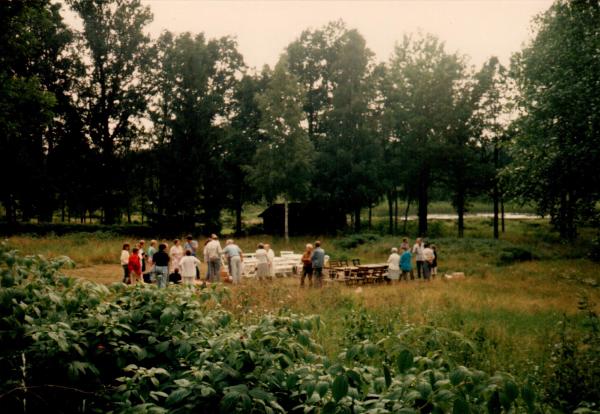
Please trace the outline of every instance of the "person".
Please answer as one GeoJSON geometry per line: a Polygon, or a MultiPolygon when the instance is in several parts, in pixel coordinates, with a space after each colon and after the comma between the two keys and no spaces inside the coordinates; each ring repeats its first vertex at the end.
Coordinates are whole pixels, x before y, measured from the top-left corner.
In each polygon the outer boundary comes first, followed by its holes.
{"type": "Polygon", "coordinates": [[[325,254],[324,250],[320,247],[322,242],[316,241],[314,245],[315,247],[311,255],[311,259],[316,288],[322,286],[322,281],[323,275],[322,275],[324,264],[325,254]]]}
{"type": "MultiPolygon", "coordinates": [[[[190,250],[193,257],[197,257],[198,241],[194,240],[191,234],[186,236],[186,242],[183,247],[184,251],[190,250]]],[[[198,266],[196,269],[196,279],[200,279],[200,269],[198,266]]]]}
{"type": "Polygon", "coordinates": [[[185,252],[185,256],[179,261],[179,266],[178,266],[181,270],[181,275],[183,279],[184,284],[192,285],[196,276],[196,271],[200,266],[201,263],[199,259],[193,255],[191,250],[187,249],[185,252]]]}
{"type": "Polygon", "coordinates": [[[404,249],[409,250],[410,248],[409,242],[408,238],[404,237],[402,240],[400,247],[400,251],[403,251],[404,249]]]}
{"type": "Polygon", "coordinates": [[[412,250],[412,254],[415,255],[416,262],[417,274],[418,279],[421,279],[421,276],[423,268],[423,260],[424,262],[423,254],[423,250],[424,248],[422,238],[417,238],[412,250]]]}
{"type": "Polygon", "coordinates": [[[183,257],[183,249],[180,244],[180,240],[179,239],[175,239],[173,243],[174,243],[169,252],[169,254],[171,261],[170,263],[171,271],[178,267],[180,259],[183,257]]]}
{"type": "Polygon", "coordinates": [[[222,249],[220,243],[216,234],[212,234],[210,242],[207,243],[204,248],[204,256],[207,261],[208,269],[208,277],[209,281],[214,282],[220,282],[220,273],[221,259],[222,249]]]}
{"type": "Polygon", "coordinates": [[[398,249],[394,246],[391,250],[391,253],[387,261],[388,265],[388,276],[392,281],[399,280],[400,270],[400,257],[398,253],[398,249]]]}
{"type": "Polygon", "coordinates": [[[233,284],[239,284],[241,281],[241,273],[243,262],[243,253],[241,249],[235,244],[233,240],[230,239],[226,241],[226,246],[223,250],[223,253],[227,256],[229,271],[233,284]]]}
{"type": "Polygon", "coordinates": [[[130,284],[130,280],[129,265],[128,267],[130,254],[129,252],[130,248],[130,244],[128,243],[124,243],[122,247],[122,250],[120,258],[120,262],[123,269],[123,278],[122,283],[130,284]]]}
{"type": "Polygon", "coordinates": [[[145,248],[145,239],[144,241],[143,239],[139,241],[137,246],[139,250],[138,249],[138,254],[140,258],[142,274],[145,272],[146,268],[146,256],[144,248],[145,248]]]}
{"type": "Polygon", "coordinates": [[[434,256],[431,267],[431,273],[432,279],[435,279],[435,277],[437,274],[437,258],[438,258],[436,246],[433,244],[432,243],[431,248],[433,252],[433,256],[434,256]]]}
{"type": "Polygon", "coordinates": [[[402,247],[403,252],[400,258],[400,267],[402,272],[401,275],[400,280],[404,279],[404,280],[408,281],[408,275],[411,274],[411,280],[415,278],[412,269],[412,256],[410,251],[408,247],[402,247]]]}
{"type": "Polygon", "coordinates": [[[275,253],[271,248],[270,244],[264,244],[264,248],[267,252],[268,261],[269,265],[269,275],[271,278],[275,276],[275,270],[274,263],[275,253]]]}
{"type": "Polygon", "coordinates": [[[143,274],[145,283],[150,283],[154,281],[154,267],[153,256],[157,250],[156,246],[158,242],[155,240],[150,240],[150,246],[146,253],[146,262],[147,260],[146,269],[148,271],[143,274]]]}
{"type": "Polygon", "coordinates": [[[128,265],[129,269],[130,279],[130,283],[133,283],[132,277],[136,283],[143,283],[142,279],[142,270],[141,263],[139,255],[139,250],[137,247],[133,247],[132,253],[129,257],[128,265]]]}
{"type": "Polygon", "coordinates": [[[167,245],[163,243],[161,243],[158,248],[158,250],[153,256],[153,261],[159,289],[167,286],[168,277],[169,273],[169,266],[170,258],[168,254],[166,253],[167,245]]]}
{"type": "Polygon", "coordinates": [[[257,277],[260,281],[261,279],[270,277],[268,257],[267,251],[264,249],[264,245],[262,243],[258,243],[257,249],[255,253],[255,257],[257,261],[257,277]]]}
{"type": "Polygon", "coordinates": [[[313,245],[309,243],[306,246],[306,248],[302,256],[301,260],[303,264],[302,274],[301,279],[300,286],[304,288],[305,282],[305,278],[308,278],[309,287],[312,287],[313,283],[312,278],[313,271],[311,257],[313,249],[313,245]]]}
{"type": "Polygon", "coordinates": [[[179,268],[175,268],[172,273],[170,273],[168,277],[169,283],[178,284],[180,284],[182,278],[180,273],[179,272],[179,268]]]}
{"type": "Polygon", "coordinates": [[[430,243],[425,243],[425,246],[423,250],[423,278],[428,281],[430,280],[431,274],[431,268],[433,263],[434,257],[433,251],[430,247],[430,243]]]}

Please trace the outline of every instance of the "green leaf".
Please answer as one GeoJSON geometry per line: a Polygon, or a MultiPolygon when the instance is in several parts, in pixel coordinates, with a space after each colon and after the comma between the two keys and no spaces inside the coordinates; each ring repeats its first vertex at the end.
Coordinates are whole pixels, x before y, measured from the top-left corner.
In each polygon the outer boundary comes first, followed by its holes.
{"type": "Polygon", "coordinates": [[[339,401],[342,398],[347,395],[349,386],[347,378],[345,375],[338,375],[334,380],[332,386],[332,394],[335,401],[339,401]]]}
{"type": "Polygon", "coordinates": [[[265,401],[271,401],[275,399],[273,395],[259,388],[253,388],[253,389],[249,391],[249,395],[254,398],[265,401]]]}
{"type": "Polygon", "coordinates": [[[319,381],[316,386],[316,391],[322,399],[327,392],[329,388],[329,383],[325,381],[319,381]]]}
{"type": "Polygon", "coordinates": [[[191,390],[189,389],[183,388],[179,388],[175,390],[167,397],[166,404],[170,405],[173,404],[180,402],[191,394],[191,390]]]}
{"type": "Polygon", "coordinates": [[[406,350],[403,350],[398,356],[397,360],[397,364],[398,370],[402,373],[404,373],[413,366],[413,363],[414,359],[413,355],[410,351],[406,350]]]}
{"type": "Polygon", "coordinates": [[[321,411],[321,414],[332,414],[336,413],[337,409],[337,405],[335,402],[331,401],[328,401],[323,407],[321,411]]]}
{"type": "Polygon", "coordinates": [[[453,409],[452,413],[455,414],[469,414],[470,412],[470,408],[468,404],[463,398],[459,397],[457,398],[456,398],[453,405],[453,409]]]}

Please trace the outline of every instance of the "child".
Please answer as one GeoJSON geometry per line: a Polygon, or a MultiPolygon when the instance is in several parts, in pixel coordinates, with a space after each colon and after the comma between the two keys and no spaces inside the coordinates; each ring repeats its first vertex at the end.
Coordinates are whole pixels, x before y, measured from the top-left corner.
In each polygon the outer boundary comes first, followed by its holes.
{"type": "Polygon", "coordinates": [[[139,255],[139,250],[137,247],[133,247],[132,253],[129,257],[128,265],[130,277],[130,283],[132,283],[131,277],[134,277],[136,283],[143,283],[142,276],[142,270],[141,263],[139,255]]]}
{"type": "Polygon", "coordinates": [[[437,274],[437,262],[438,254],[437,256],[436,246],[432,244],[431,248],[433,252],[434,256],[434,258],[431,267],[431,275],[434,279],[437,274]]]}
{"type": "MultiPolygon", "coordinates": [[[[409,272],[412,275],[412,256],[409,249],[406,246],[402,247],[403,252],[400,258],[400,268],[402,272],[400,277],[400,281],[403,279],[408,282],[408,276],[409,272]]],[[[415,276],[411,276],[411,279],[414,279],[415,276]]]]}
{"type": "Polygon", "coordinates": [[[179,272],[179,268],[175,268],[173,272],[168,276],[169,280],[169,282],[176,284],[180,284],[182,278],[179,272]]]}
{"type": "Polygon", "coordinates": [[[123,278],[122,283],[130,284],[128,283],[130,283],[129,262],[129,255],[130,257],[129,251],[130,247],[129,243],[124,243],[122,249],[120,260],[121,265],[123,269],[123,278]]]}

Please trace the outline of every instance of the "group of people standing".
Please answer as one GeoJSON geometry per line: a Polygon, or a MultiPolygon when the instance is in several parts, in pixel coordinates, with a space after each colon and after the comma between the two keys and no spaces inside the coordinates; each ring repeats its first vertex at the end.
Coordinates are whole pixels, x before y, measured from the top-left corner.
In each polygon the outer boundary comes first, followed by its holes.
{"type": "Polygon", "coordinates": [[[388,277],[392,280],[408,280],[409,275],[411,280],[415,279],[414,269],[412,263],[412,258],[414,254],[418,280],[423,279],[429,281],[437,275],[437,255],[436,246],[427,242],[424,242],[422,238],[417,238],[412,248],[410,247],[408,238],[404,238],[400,246],[400,253],[397,247],[391,248],[391,253],[388,259],[388,277]]]}
{"type": "MultiPolygon", "coordinates": [[[[182,247],[180,239],[175,239],[167,254],[168,242],[159,243],[153,239],[146,251],[145,246],[145,240],[140,240],[132,249],[130,243],[124,243],[120,259],[123,270],[123,283],[152,283],[156,281],[158,287],[166,287],[169,282],[178,283],[193,284],[195,279],[200,279],[200,268],[201,262],[197,256],[199,248],[198,242],[189,234],[182,247]]],[[[217,236],[213,234],[204,244],[203,254],[207,267],[206,280],[213,282],[220,282],[221,255],[226,254],[233,283],[239,283],[241,279],[241,264],[243,260],[242,250],[231,240],[227,241],[225,249],[222,248],[217,236]]]]}

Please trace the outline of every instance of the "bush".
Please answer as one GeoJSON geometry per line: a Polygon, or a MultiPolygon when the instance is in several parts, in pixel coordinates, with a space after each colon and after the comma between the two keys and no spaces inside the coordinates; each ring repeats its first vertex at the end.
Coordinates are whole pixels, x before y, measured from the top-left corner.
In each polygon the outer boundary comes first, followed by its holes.
{"type": "Polygon", "coordinates": [[[538,258],[529,250],[519,247],[506,247],[501,250],[498,260],[498,265],[509,265],[517,262],[532,261],[538,258]]]}
{"type": "Polygon", "coordinates": [[[592,261],[596,262],[600,262],[600,235],[599,235],[591,241],[588,256],[592,261]]]}
{"type": "Polygon", "coordinates": [[[356,248],[358,246],[366,243],[376,241],[381,237],[376,234],[368,233],[363,234],[359,233],[357,234],[350,235],[341,239],[336,240],[335,243],[338,248],[347,250],[356,248]]]}
{"type": "MultiPolygon", "coordinates": [[[[209,289],[186,287],[158,289],[154,286],[101,285],[62,276],[58,269],[69,262],[66,258],[48,261],[40,257],[20,257],[2,246],[0,252],[1,289],[0,294],[0,369],[3,374],[0,386],[0,404],[7,413],[21,411],[25,406],[28,412],[196,412],[200,413],[231,412],[275,413],[292,412],[468,412],[533,411],[542,409],[532,388],[505,374],[490,375],[482,371],[461,366],[436,351],[419,355],[403,342],[381,331],[382,340],[374,344],[368,337],[369,316],[359,311],[354,317],[364,321],[354,337],[361,341],[343,350],[338,359],[330,361],[313,338],[313,332],[321,328],[320,318],[286,313],[265,316],[245,325],[219,305],[228,297],[228,290],[213,286],[209,289]]],[[[442,338],[434,332],[427,334],[442,338]]]]}

